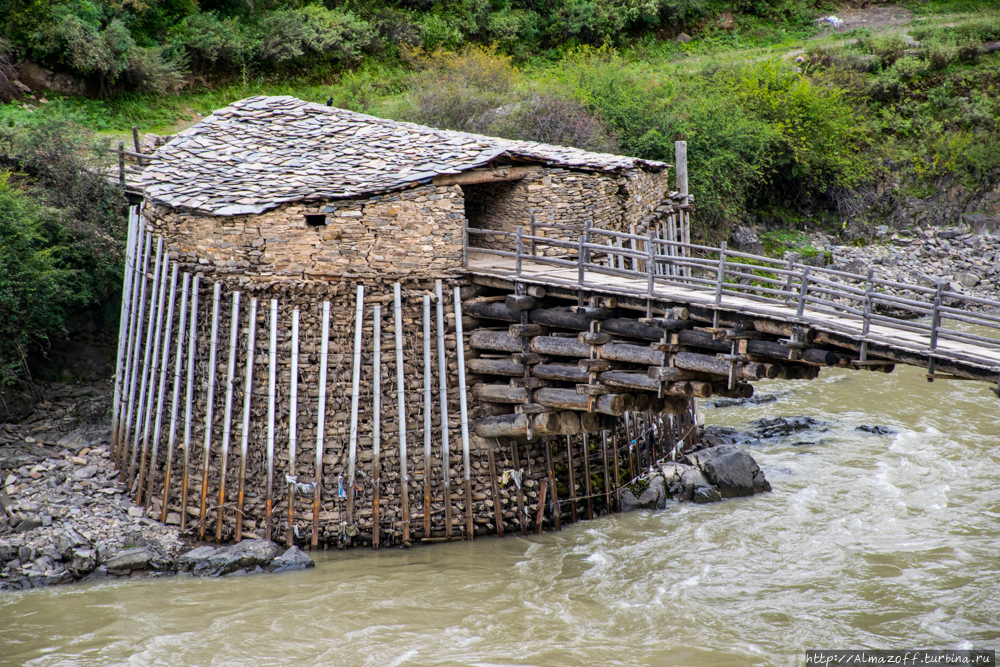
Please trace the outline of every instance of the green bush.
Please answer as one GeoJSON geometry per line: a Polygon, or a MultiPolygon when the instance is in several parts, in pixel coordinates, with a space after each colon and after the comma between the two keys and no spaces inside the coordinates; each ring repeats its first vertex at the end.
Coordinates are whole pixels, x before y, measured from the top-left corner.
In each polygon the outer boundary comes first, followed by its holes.
{"type": "Polygon", "coordinates": [[[323,62],[342,65],[357,61],[363,53],[375,47],[377,43],[376,36],[370,24],[348,11],[331,10],[315,5],[308,5],[301,9],[284,10],[269,14],[262,23],[263,38],[259,54],[263,60],[279,66],[288,64],[307,58],[315,62],[323,62]]]}

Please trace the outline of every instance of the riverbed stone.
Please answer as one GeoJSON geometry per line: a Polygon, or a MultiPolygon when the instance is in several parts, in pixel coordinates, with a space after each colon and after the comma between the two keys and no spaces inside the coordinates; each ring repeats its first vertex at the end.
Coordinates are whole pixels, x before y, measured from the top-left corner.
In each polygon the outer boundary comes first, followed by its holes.
{"type": "Polygon", "coordinates": [[[742,497],[754,495],[754,477],[759,469],[753,458],[743,450],[737,448],[736,451],[731,451],[707,460],[703,465],[705,477],[717,487],[723,498],[742,497]]]}
{"type": "Polygon", "coordinates": [[[700,469],[692,468],[683,473],[680,481],[681,493],[681,499],[691,501],[696,489],[710,485],[710,484],[700,469]]]}
{"type": "Polygon", "coordinates": [[[268,572],[279,572],[304,569],[314,567],[315,563],[308,555],[296,546],[293,546],[288,549],[280,556],[276,558],[263,568],[268,572]]]}
{"type": "Polygon", "coordinates": [[[720,501],[724,498],[723,497],[718,487],[712,486],[705,486],[694,489],[692,499],[694,503],[702,504],[720,501]]]}
{"type": "Polygon", "coordinates": [[[109,573],[116,574],[126,573],[136,570],[141,570],[146,568],[152,556],[149,550],[144,547],[139,548],[129,549],[120,552],[105,563],[109,573]]]}

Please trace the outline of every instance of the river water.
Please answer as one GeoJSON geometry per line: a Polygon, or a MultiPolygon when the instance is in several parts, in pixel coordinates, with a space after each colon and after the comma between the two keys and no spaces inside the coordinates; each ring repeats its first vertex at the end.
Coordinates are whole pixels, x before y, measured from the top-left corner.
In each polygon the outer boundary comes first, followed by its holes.
{"type": "Polygon", "coordinates": [[[706,410],[708,423],[742,427],[761,417],[810,415],[830,426],[751,446],[775,491],[770,494],[709,505],[670,505],[667,509],[607,517],[529,539],[512,536],[410,549],[319,554],[316,569],[300,573],[217,580],[183,577],[84,584],[0,595],[0,665],[710,665],[802,665],[807,648],[1000,648],[1000,403],[984,384],[923,380],[915,369],[901,368],[892,374],[827,371],[816,382],[760,382],[757,393],[778,393],[774,403],[706,410]],[[855,429],[861,424],[891,426],[895,435],[872,435],[855,429]]]}

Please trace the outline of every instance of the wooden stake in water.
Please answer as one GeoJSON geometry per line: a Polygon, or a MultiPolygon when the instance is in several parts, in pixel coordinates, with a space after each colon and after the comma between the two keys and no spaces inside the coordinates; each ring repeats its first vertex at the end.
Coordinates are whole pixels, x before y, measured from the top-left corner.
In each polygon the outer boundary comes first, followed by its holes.
{"type": "Polygon", "coordinates": [[[190,274],[184,273],[182,279],[182,288],[175,358],[170,420],[168,430],[168,445],[165,468],[164,489],[160,521],[165,524],[169,500],[169,493],[172,471],[172,465],[175,447],[176,428],[179,409],[181,378],[183,363],[185,330],[187,322],[187,306],[190,284],[190,274]]]}
{"type": "MultiPolygon", "coordinates": [[[[157,369],[160,352],[160,344],[164,320],[164,299],[167,286],[167,279],[169,260],[169,255],[163,259],[157,293],[156,310],[151,312],[151,322],[155,322],[152,355],[147,377],[143,390],[146,396],[145,416],[142,422],[142,449],[138,472],[139,479],[136,494],[136,504],[142,504],[144,482],[145,478],[145,467],[149,446],[150,425],[154,403],[154,390],[157,379],[157,369]]],[[[135,457],[133,457],[131,467],[135,467],[135,457]]],[[[134,478],[130,468],[130,481],[134,478]]],[[[157,413],[159,413],[159,405],[157,405],[157,413]]]]}
{"type": "Polygon", "coordinates": [[[313,550],[318,549],[319,524],[319,514],[321,494],[323,458],[324,452],[325,420],[329,347],[329,335],[330,301],[324,301],[322,307],[321,342],[318,400],[316,446],[314,469],[313,525],[311,544],[313,550]]]}
{"type": "Polygon", "coordinates": [[[492,499],[494,504],[494,512],[497,529],[497,533],[500,538],[504,538],[503,512],[502,512],[501,501],[497,484],[497,477],[495,459],[494,445],[488,442],[487,443],[488,459],[491,482],[492,499]]]}
{"type": "Polygon", "coordinates": [[[278,304],[277,299],[272,299],[270,303],[270,321],[268,399],[268,425],[266,459],[267,470],[266,485],[265,526],[265,539],[270,540],[272,532],[273,484],[274,445],[275,441],[276,378],[277,334],[278,304]]]}
{"type": "Polygon", "coordinates": [[[379,505],[380,495],[380,483],[381,403],[381,305],[374,305],[373,310],[373,448],[373,512],[372,543],[373,549],[377,549],[379,545],[380,527],[379,505]]]}
{"type": "Polygon", "coordinates": [[[166,409],[165,400],[166,382],[169,370],[169,364],[170,342],[172,333],[173,315],[175,305],[178,270],[176,262],[172,267],[170,285],[170,294],[166,316],[166,322],[161,355],[161,365],[156,405],[156,413],[148,476],[148,487],[146,495],[145,510],[149,510],[153,497],[154,485],[158,459],[158,450],[161,432],[162,417],[166,409]]]}
{"type": "Polygon", "coordinates": [[[136,410],[136,417],[135,430],[131,432],[131,421],[129,425],[130,431],[128,445],[130,452],[129,459],[128,482],[131,487],[133,481],[136,463],[138,439],[141,430],[144,411],[150,356],[152,349],[152,340],[155,318],[155,305],[162,259],[163,238],[159,238],[157,245],[157,254],[154,271],[152,277],[152,289],[150,297],[150,311],[142,362],[138,381],[139,391],[138,404],[136,410]]]}
{"type": "Polygon", "coordinates": [[[200,275],[196,275],[193,280],[191,293],[190,326],[187,357],[187,367],[183,448],[184,450],[181,500],[181,530],[186,530],[189,474],[193,412],[193,401],[195,365],[197,346],[197,325],[200,275]]]}
{"type": "Polygon", "coordinates": [[[526,535],[528,527],[527,525],[528,517],[525,507],[522,487],[523,483],[523,470],[520,465],[518,450],[518,445],[516,440],[510,440],[514,469],[521,476],[520,480],[520,484],[515,483],[518,508],[519,524],[522,535],[526,535]]]}
{"type": "Polygon", "coordinates": [[[222,535],[226,489],[226,483],[231,432],[233,394],[236,366],[236,359],[239,329],[240,292],[234,291],[232,297],[229,354],[228,360],[226,382],[226,393],[220,473],[219,500],[217,511],[216,541],[221,543],[222,535]]]}
{"type": "Polygon", "coordinates": [[[403,345],[403,328],[401,298],[401,287],[399,283],[394,283],[394,290],[395,353],[397,377],[397,400],[400,462],[401,470],[401,489],[403,536],[403,544],[410,545],[409,487],[407,456],[406,423],[404,366],[403,345]]]}
{"type": "Polygon", "coordinates": [[[606,503],[605,508],[607,514],[611,514],[611,505],[610,484],[608,458],[607,439],[607,431],[602,429],[602,449],[603,471],[604,490],[606,503]]]}
{"type": "Polygon", "coordinates": [[[431,320],[430,309],[431,299],[430,295],[425,295],[423,303],[424,383],[424,409],[423,413],[424,431],[424,537],[428,539],[431,535],[431,459],[432,437],[432,371],[431,348],[431,320]]]}
{"type": "Polygon", "coordinates": [[[571,515],[573,524],[579,521],[578,514],[577,499],[574,464],[572,450],[572,436],[566,435],[567,451],[567,464],[569,476],[569,490],[571,505],[571,515]]]}
{"type": "Polygon", "coordinates": [[[213,422],[218,333],[219,315],[221,291],[221,283],[216,281],[213,292],[213,305],[211,322],[210,353],[208,373],[208,381],[205,414],[205,427],[203,445],[202,487],[201,493],[199,537],[204,541],[206,526],[207,497],[213,422]]]}
{"type": "Polygon", "coordinates": [[[441,429],[442,465],[444,488],[445,512],[445,537],[452,537],[452,509],[450,468],[448,405],[447,374],[447,361],[445,343],[445,333],[442,285],[442,280],[435,280],[435,289],[437,325],[439,392],[441,429]]]}
{"type": "Polygon", "coordinates": [[[542,445],[545,451],[545,455],[548,479],[552,494],[552,501],[554,509],[552,513],[556,531],[561,531],[561,521],[557,488],[554,469],[552,464],[551,449],[549,443],[543,441],[542,445]]]}
{"type": "MultiPolygon", "coordinates": [[[[290,394],[289,401],[289,431],[288,435],[289,453],[289,470],[288,474],[292,480],[297,480],[296,468],[297,454],[297,408],[298,384],[299,330],[300,312],[297,308],[293,310],[291,340],[290,394]]],[[[295,481],[289,481],[288,486],[288,531],[286,537],[286,543],[289,548],[294,544],[294,533],[295,525],[294,521],[295,481]]]]}
{"type": "Polygon", "coordinates": [[[347,495],[347,521],[349,525],[354,525],[354,498],[356,455],[358,435],[358,416],[360,389],[360,378],[362,358],[362,334],[364,289],[363,285],[357,285],[355,331],[353,362],[352,397],[349,448],[349,460],[348,477],[349,489],[347,495]]]}
{"type": "Polygon", "coordinates": [[[592,493],[591,484],[590,461],[589,439],[588,434],[584,433],[582,437],[583,441],[584,470],[585,480],[585,489],[587,508],[587,516],[588,520],[593,520],[593,514],[592,493]]]}
{"type": "Polygon", "coordinates": [[[464,471],[466,534],[469,540],[474,538],[473,500],[471,480],[471,468],[469,444],[469,431],[464,350],[464,340],[460,287],[454,287],[454,310],[456,321],[456,343],[459,387],[460,409],[460,419],[462,439],[462,451],[464,471]]]}
{"type": "Polygon", "coordinates": [[[248,322],[247,347],[245,360],[244,397],[243,416],[241,434],[241,452],[235,534],[235,541],[239,542],[242,538],[243,512],[245,489],[245,481],[248,453],[251,406],[253,383],[253,372],[255,364],[255,345],[258,302],[256,298],[251,298],[248,322]]]}

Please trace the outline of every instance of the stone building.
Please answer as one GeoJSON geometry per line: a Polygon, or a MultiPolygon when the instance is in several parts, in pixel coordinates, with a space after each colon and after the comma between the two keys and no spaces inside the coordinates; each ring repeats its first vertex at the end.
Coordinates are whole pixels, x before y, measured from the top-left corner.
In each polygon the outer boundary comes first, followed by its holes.
{"type": "MultiPolygon", "coordinates": [[[[454,294],[472,297],[477,291],[463,267],[463,251],[485,241],[475,229],[513,230],[534,224],[538,235],[575,239],[587,227],[626,230],[650,221],[668,194],[668,165],[639,159],[428,128],[281,97],[253,97],[222,108],[162,146],[144,174],[145,198],[132,255],[151,280],[132,280],[131,317],[124,354],[118,428],[123,464],[154,514],[231,540],[239,515],[243,533],[263,534],[269,496],[275,535],[327,542],[418,539],[454,533],[497,531],[494,501],[503,504],[503,521],[523,525],[509,486],[494,499],[496,477],[516,464],[527,469],[522,489],[529,504],[547,464],[541,448],[497,449],[494,463],[479,438],[463,458],[454,294]],[[323,302],[330,302],[325,414],[319,415],[323,302]],[[409,444],[408,461],[401,460],[395,339],[402,339],[403,425],[409,444]],[[363,286],[361,350],[354,349],[358,285],[363,286]],[[442,448],[441,407],[447,407],[450,454],[442,448]],[[445,343],[424,354],[426,326],[445,343]],[[353,391],[354,352],[362,354],[358,396],[353,391]],[[399,283],[400,321],[394,317],[394,286],[399,283]],[[402,530],[404,497],[409,508],[409,531],[402,530]],[[275,363],[273,417],[268,379],[275,363]],[[431,297],[431,322],[425,322],[427,297],[431,297]],[[470,481],[448,488],[447,478],[470,481]]],[[[470,398],[470,420],[485,409],[470,398]]],[[[475,355],[465,340],[465,357],[475,355]]]]}

